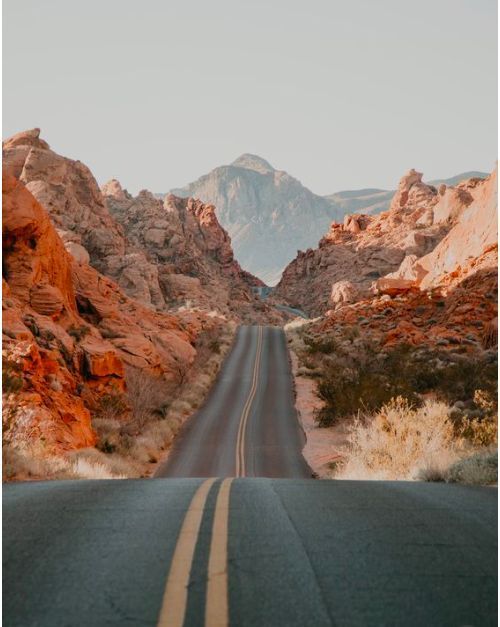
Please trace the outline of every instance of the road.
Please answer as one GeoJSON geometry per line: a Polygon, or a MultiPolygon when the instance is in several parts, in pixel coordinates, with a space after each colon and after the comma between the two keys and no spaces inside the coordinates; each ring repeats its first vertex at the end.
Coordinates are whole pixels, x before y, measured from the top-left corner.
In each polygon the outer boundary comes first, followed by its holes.
{"type": "Polygon", "coordinates": [[[286,342],[282,330],[267,327],[242,327],[207,401],[183,431],[170,458],[153,480],[30,482],[3,486],[4,626],[9,627],[106,627],[112,626],[191,627],[378,627],[486,627],[496,625],[497,555],[496,551],[497,489],[441,484],[386,482],[314,481],[300,453],[304,438],[296,418],[286,342]]]}
{"type": "Polygon", "coordinates": [[[275,307],[279,310],[283,311],[292,315],[296,317],[299,317],[308,320],[309,318],[307,314],[306,313],[299,309],[283,305],[275,305],[275,307]]]}
{"type": "Polygon", "coordinates": [[[187,424],[177,439],[167,461],[156,473],[156,477],[235,477],[310,478],[312,473],[301,454],[305,442],[303,432],[298,421],[294,404],[293,383],[285,334],[279,327],[241,326],[238,331],[233,347],[205,404],[187,424]]]}
{"type": "Polygon", "coordinates": [[[200,479],[40,482],[4,486],[4,589],[3,612],[5,627],[197,626],[286,627],[360,626],[445,627],[496,625],[496,489],[440,484],[329,481],[237,478],[221,480],[200,479]]]}

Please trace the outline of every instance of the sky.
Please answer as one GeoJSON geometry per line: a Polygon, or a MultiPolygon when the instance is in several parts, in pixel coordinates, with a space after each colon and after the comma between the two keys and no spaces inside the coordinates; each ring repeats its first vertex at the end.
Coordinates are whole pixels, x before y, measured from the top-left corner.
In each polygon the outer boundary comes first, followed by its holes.
{"type": "Polygon", "coordinates": [[[114,176],[133,194],[144,188],[160,193],[186,184],[219,165],[228,164],[244,152],[259,154],[277,168],[286,170],[317,194],[367,187],[394,188],[402,174],[412,167],[424,172],[424,179],[444,178],[468,170],[492,170],[497,156],[497,0],[177,0],[4,0],[3,78],[3,138],[28,128],[41,127],[43,136],[57,153],[86,162],[101,185],[114,176]]]}

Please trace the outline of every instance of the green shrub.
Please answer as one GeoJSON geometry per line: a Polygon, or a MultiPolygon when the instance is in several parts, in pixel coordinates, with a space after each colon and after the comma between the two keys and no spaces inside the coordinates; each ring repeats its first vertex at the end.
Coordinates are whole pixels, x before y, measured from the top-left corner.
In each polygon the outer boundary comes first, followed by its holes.
{"type": "Polygon", "coordinates": [[[337,342],[331,337],[314,336],[304,335],[303,341],[307,348],[307,351],[311,354],[321,353],[324,354],[331,354],[336,350],[337,346],[337,342]]]}
{"type": "Polygon", "coordinates": [[[15,361],[4,358],[2,362],[2,390],[3,394],[14,394],[20,391],[23,387],[22,366],[15,361]]]}
{"type": "Polygon", "coordinates": [[[74,338],[77,342],[81,341],[84,337],[90,333],[90,327],[84,325],[79,327],[77,327],[73,325],[68,329],[67,333],[74,338]]]}
{"type": "MultiPolygon", "coordinates": [[[[331,426],[341,418],[348,417],[362,411],[373,412],[394,397],[403,396],[414,406],[420,406],[424,395],[432,392],[438,399],[452,405],[457,401],[468,401],[474,405],[472,400],[477,390],[481,390],[490,401],[491,407],[488,415],[494,415],[496,408],[497,379],[496,363],[477,357],[464,357],[457,363],[446,363],[449,354],[422,350],[403,343],[390,349],[368,341],[361,342],[347,349],[337,346],[331,355],[315,349],[322,344],[315,339],[312,352],[310,342],[302,355],[302,364],[318,378],[317,392],[324,405],[317,414],[318,425],[322,427],[331,426]]],[[[486,440],[492,437],[491,425],[475,425],[470,425],[476,436],[486,440]]],[[[476,403],[484,415],[486,411],[476,403]]]]}

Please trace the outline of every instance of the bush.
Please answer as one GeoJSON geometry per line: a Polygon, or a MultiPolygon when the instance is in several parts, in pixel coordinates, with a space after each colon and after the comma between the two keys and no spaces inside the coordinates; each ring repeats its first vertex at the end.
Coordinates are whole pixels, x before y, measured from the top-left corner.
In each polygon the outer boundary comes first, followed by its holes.
{"type": "Polygon", "coordinates": [[[22,365],[14,361],[7,358],[2,359],[2,393],[8,395],[17,393],[23,388],[22,365]]]}
{"type": "Polygon", "coordinates": [[[127,401],[127,397],[124,393],[116,391],[102,396],[100,399],[97,411],[97,415],[99,418],[111,420],[118,419],[123,419],[130,409],[127,401]]]}
{"type": "Polygon", "coordinates": [[[484,391],[492,397],[496,397],[497,391],[497,363],[488,362],[477,357],[465,358],[457,363],[449,364],[440,370],[437,378],[436,387],[441,398],[451,404],[457,401],[466,401],[473,398],[476,390],[480,389],[484,391]]]}
{"type": "Polygon", "coordinates": [[[335,360],[323,363],[318,385],[318,395],[325,405],[317,413],[317,420],[320,427],[327,427],[336,423],[340,418],[347,417],[362,411],[375,411],[395,397],[403,396],[415,405],[421,404],[421,400],[418,394],[428,390],[434,383],[434,376],[427,359],[412,359],[410,347],[403,345],[389,351],[383,352],[375,345],[365,342],[353,353],[339,353],[335,360]]]}
{"type": "Polygon", "coordinates": [[[337,346],[337,342],[332,337],[312,336],[305,335],[303,339],[304,343],[307,347],[307,351],[311,354],[321,353],[324,354],[330,354],[336,350],[337,346]]]}
{"type": "Polygon", "coordinates": [[[79,327],[73,325],[68,329],[67,333],[74,338],[77,342],[81,341],[84,337],[90,333],[90,327],[84,325],[79,327]]]}
{"type": "Polygon", "coordinates": [[[446,474],[446,480],[450,482],[455,482],[473,485],[489,485],[497,483],[498,473],[498,451],[482,451],[476,453],[470,457],[458,461],[451,466],[446,474]]]}
{"type": "Polygon", "coordinates": [[[357,338],[351,343],[337,343],[334,338],[303,335],[301,345],[298,337],[294,337],[294,348],[299,355],[302,364],[310,375],[318,379],[317,392],[324,405],[316,414],[319,427],[327,427],[337,423],[339,419],[347,418],[360,412],[374,412],[391,399],[400,396],[407,398],[412,405],[421,406],[425,394],[433,393],[438,399],[451,405],[457,401],[472,401],[476,390],[481,389],[488,398],[496,400],[497,384],[497,362],[476,356],[454,355],[450,353],[417,348],[406,344],[401,344],[391,348],[370,341],[357,338]]]}
{"type": "Polygon", "coordinates": [[[419,408],[412,407],[406,399],[399,397],[386,404],[377,412],[368,418],[355,420],[349,432],[348,443],[345,453],[346,461],[336,477],[346,479],[410,480],[418,477],[420,469],[442,467],[449,465],[457,455],[452,424],[448,420],[446,404],[428,400],[419,408]]]}

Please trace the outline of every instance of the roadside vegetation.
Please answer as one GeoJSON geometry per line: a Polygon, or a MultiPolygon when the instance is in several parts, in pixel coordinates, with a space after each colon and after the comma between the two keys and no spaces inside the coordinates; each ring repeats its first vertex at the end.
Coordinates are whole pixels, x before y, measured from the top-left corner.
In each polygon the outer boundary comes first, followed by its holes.
{"type": "Polygon", "coordinates": [[[363,337],[358,326],[347,327],[340,334],[312,332],[313,325],[304,325],[288,331],[290,345],[298,356],[300,365],[299,375],[314,378],[321,405],[315,416],[318,428],[347,428],[347,443],[340,452],[341,456],[331,463],[327,475],[347,479],[417,479],[489,484],[497,482],[497,352],[493,347],[469,353],[458,344],[454,350],[400,344],[389,348],[363,337]]]}

